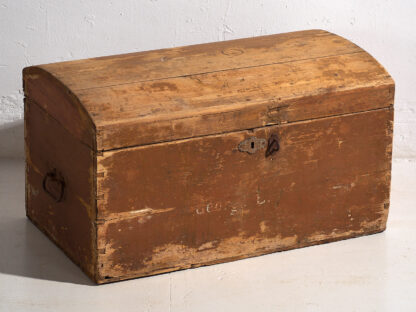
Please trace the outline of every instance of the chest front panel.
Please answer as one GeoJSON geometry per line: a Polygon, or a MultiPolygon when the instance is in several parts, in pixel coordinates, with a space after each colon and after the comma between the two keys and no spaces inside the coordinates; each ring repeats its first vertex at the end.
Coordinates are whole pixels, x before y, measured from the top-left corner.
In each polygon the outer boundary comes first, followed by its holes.
{"type": "Polygon", "coordinates": [[[98,239],[100,275],[108,278],[146,275],[251,256],[273,251],[293,248],[382,230],[385,226],[389,204],[392,110],[387,108],[375,111],[267,127],[244,131],[107,152],[98,158],[98,219],[98,239]],[[273,135],[278,138],[280,149],[266,158],[268,139],[273,135]],[[244,151],[240,143],[247,140],[256,144],[257,151],[244,151]]]}

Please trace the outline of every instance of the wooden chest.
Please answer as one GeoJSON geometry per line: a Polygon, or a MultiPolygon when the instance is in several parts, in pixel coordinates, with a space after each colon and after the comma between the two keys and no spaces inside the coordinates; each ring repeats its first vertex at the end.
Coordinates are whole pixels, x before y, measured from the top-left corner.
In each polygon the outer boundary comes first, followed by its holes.
{"type": "Polygon", "coordinates": [[[26,193],[27,216],[98,284],[228,261],[379,232],[385,229],[389,206],[393,116],[394,82],[384,68],[370,55],[347,40],[321,29],[276,35],[28,67],[23,72],[25,99],[26,193]]]}

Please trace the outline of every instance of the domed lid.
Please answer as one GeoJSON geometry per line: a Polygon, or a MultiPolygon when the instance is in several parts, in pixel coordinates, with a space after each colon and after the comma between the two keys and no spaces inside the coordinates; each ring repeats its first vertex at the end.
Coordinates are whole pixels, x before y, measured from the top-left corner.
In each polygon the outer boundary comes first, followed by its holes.
{"type": "Polygon", "coordinates": [[[364,111],[386,107],[393,104],[394,82],[384,68],[372,57],[358,46],[343,38],[323,30],[310,30],[297,32],[143,52],[28,67],[23,71],[25,96],[41,106],[79,139],[95,150],[101,151],[261,127],[274,124],[291,122],[364,111]]]}

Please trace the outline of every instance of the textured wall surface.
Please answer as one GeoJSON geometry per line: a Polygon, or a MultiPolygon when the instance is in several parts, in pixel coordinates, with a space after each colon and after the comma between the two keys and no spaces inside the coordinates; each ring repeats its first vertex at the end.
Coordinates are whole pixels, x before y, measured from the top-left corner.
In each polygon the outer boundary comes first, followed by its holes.
{"type": "Polygon", "coordinates": [[[416,77],[416,1],[374,0],[313,1],[299,0],[228,0],[200,0],[196,1],[174,0],[127,0],[121,1],[99,0],[82,1],[46,0],[0,0],[0,156],[23,157],[23,111],[21,73],[23,67],[30,65],[177,46],[315,28],[319,28],[334,32],[351,40],[369,52],[383,64],[396,81],[396,102],[394,158],[416,158],[416,77]]]}

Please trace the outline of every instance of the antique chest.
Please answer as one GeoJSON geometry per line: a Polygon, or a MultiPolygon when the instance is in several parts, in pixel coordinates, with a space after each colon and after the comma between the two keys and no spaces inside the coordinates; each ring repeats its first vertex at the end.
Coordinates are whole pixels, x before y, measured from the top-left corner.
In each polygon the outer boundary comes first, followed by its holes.
{"type": "Polygon", "coordinates": [[[379,232],[385,229],[389,206],[393,116],[394,82],[384,68],[364,50],[344,38],[322,30],[312,30],[275,35],[28,67],[23,72],[25,99],[26,199],[27,216],[98,284],[228,261],[379,232]]]}

